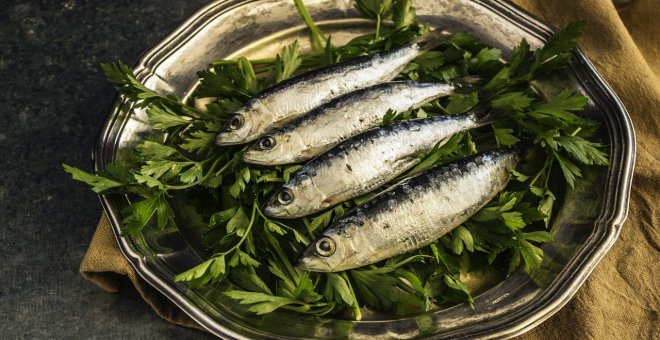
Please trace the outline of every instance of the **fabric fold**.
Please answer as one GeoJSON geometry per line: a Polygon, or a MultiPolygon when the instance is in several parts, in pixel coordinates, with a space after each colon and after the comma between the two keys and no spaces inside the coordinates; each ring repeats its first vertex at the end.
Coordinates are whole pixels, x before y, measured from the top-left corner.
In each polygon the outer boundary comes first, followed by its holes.
{"type": "Polygon", "coordinates": [[[103,214],[87,251],[80,266],[81,275],[104,290],[110,292],[115,292],[119,291],[123,276],[127,277],[147,304],[162,318],[172,323],[191,328],[203,330],[203,328],[155,289],[142,279],[121,252],[107,216],[103,214]]]}

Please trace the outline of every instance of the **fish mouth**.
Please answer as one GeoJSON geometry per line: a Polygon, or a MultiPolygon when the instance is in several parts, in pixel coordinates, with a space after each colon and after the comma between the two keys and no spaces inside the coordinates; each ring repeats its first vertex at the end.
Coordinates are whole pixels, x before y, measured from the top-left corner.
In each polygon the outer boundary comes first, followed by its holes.
{"type": "Polygon", "coordinates": [[[323,272],[333,272],[332,268],[324,262],[320,261],[314,261],[315,257],[306,256],[303,254],[296,262],[295,266],[306,271],[323,272]]]}
{"type": "Polygon", "coordinates": [[[288,215],[286,211],[280,207],[280,206],[277,202],[273,203],[273,199],[272,199],[264,206],[263,211],[266,216],[274,218],[289,219],[295,218],[288,215]]]}
{"type": "Polygon", "coordinates": [[[248,132],[243,136],[239,135],[236,131],[222,131],[216,134],[215,140],[216,144],[221,146],[228,145],[234,145],[243,144],[247,142],[251,141],[251,139],[247,138],[248,132]]]}
{"type": "MultiPolygon", "coordinates": [[[[242,118],[240,126],[233,127],[231,122],[229,122],[216,134],[215,141],[217,145],[235,145],[250,142],[258,138],[260,136],[253,134],[254,128],[252,119],[242,118]]],[[[236,114],[232,117],[244,117],[240,114],[236,114]]]]}
{"type": "Polygon", "coordinates": [[[309,270],[307,266],[306,267],[306,262],[304,261],[304,257],[301,257],[297,259],[295,264],[294,265],[294,266],[304,270],[309,270]]]}
{"type": "Polygon", "coordinates": [[[248,149],[245,152],[242,157],[243,161],[247,163],[258,165],[266,166],[283,165],[293,164],[297,162],[297,160],[290,157],[274,155],[268,155],[268,157],[262,157],[267,155],[264,151],[248,149]]]}
{"type": "Polygon", "coordinates": [[[266,166],[267,165],[273,165],[273,164],[270,160],[259,157],[262,153],[256,150],[249,149],[245,151],[242,156],[242,160],[247,163],[266,166]]]}
{"type": "Polygon", "coordinates": [[[290,189],[285,186],[279,189],[272,193],[271,197],[267,201],[263,209],[264,214],[269,217],[285,219],[293,219],[299,216],[294,216],[289,209],[287,209],[291,202],[283,204],[279,201],[278,196],[284,191],[288,192],[291,198],[294,197],[290,189]]]}
{"type": "Polygon", "coordinates": [[[270,199],[266,202],[262,208],[264,214],[269,217],[280,218],[281,218],[282,213],[284,213],[283,209],[281,209],[281,208],[277,202],[276,195],[277,194],[273,194],[270,199]]]}

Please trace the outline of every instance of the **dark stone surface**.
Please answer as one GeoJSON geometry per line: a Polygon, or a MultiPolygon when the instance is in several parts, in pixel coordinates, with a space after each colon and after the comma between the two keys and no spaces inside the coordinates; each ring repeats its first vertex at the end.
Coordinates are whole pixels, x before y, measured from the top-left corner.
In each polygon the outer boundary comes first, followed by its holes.
{"type": "Polygon", "coordinates": [[[61,162],[91,170],[91,150],[102,121],[111,108],[116,93],[103,77],[98,63],[121,60],[129,64],[135,63],[141,53],[160,40],[207,1],[201,0],[125,0],[121,1],[63,0],[2,0],[0,7],[0,246],[0,338],[204,338],[205,333],[172,325],[160,319],[125,281],[119,294],[106,293],[81,277],[78,268],[101,213],[101,206],[96,196],[83,185],[73,181],[62,170],[61,162]]]}

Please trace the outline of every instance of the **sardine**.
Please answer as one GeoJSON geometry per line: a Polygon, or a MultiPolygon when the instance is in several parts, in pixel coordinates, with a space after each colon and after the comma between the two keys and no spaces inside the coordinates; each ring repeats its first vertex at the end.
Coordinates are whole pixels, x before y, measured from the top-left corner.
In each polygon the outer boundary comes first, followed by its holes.
{"type": "Polygon", "coordinates": [[[431,150],[435,145],[456,133],[475,128],[490,122],[490,116],[479,117],[473,112],[457,116],[440,116],[429,118],[398,121],[386,127],[370,130],[341,143],[331,150],[308,163],[276,192],[265,207],[265,213],[270,217],[289,218],[302,217],[325,209],[352,198],[368,193],[393,179],[418,163],[422,152],[431,150]]]}
{"type": "Polygon", "coordinates": [[[432,168],[404,181],[382,193],[350,212],[324,231],[321,237],[312,242],[299,260],[298,266],[305,270],[325,272],[341,271],[363,266],[418,249],[433,242],[465,221],[483,207],[505,188],[510,176],[510,170],[515,167],[518,157],[516,152],[499,150],[482,153],[450,164],[432,168]]]}
{"type": "Polygon", "coordinates": [[[245,162],[262,165],[275,165],[296,163],[309,160],[327,151],[342,141],[379,125],[388,111],[402,112],[411,109],[415,109],[436,98],[468,90],[473,79],[464,79],[453,83],[404,81],[384,83],[346,94],[316,108],[283,127],[271,131],[256,141],[254,145],[244,153],[243,158],[245,162]]]}
{"type": "Polygon", "coordinates": [[[449,34],[441,30],[435,30],[415,42],[390,51],[377,53],[311,71],[289,79],[274,85],[260,93],[235,112],[221,132],[216,137],[216,143],[220,145],[230,145],[250,142],[260,137],[268,130],[282,126],[314,108],[340,96],[356,90],[391,80],[401,72],[409,62],[425,51],[436,46],[446,39],[449,34]]]}

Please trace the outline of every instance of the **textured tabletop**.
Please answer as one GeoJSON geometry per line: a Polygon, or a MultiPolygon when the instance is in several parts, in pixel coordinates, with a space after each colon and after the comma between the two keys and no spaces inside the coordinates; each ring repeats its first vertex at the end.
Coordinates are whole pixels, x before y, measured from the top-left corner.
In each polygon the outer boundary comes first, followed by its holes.
{"type": "Polygon", "coordinates": [[[152,0],[94,1],[72,0],[37,1],[3,0],[0,9],[0,242],[0,338],[205,338],[205,333],[168,324],[157,316],[139,297],[127,280],[118,294],[106,293],[81,277],[78,268],[101,214],[101,206],[97,197],[82,184],[71,180],[61,169],[62,162],[87,170],[91,170],[91,151],[98,131],[115,98],[115,91],[103,78],[99,63],[121,60],[129,64],[135,63],[142,52],[158,42],[203,4],[204,0],[152,0]]]}

